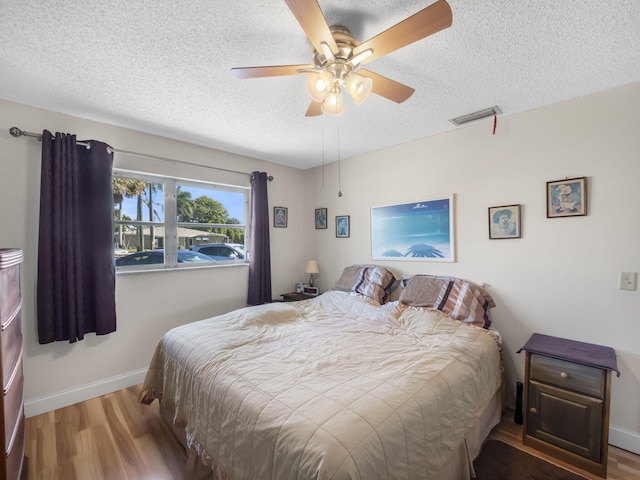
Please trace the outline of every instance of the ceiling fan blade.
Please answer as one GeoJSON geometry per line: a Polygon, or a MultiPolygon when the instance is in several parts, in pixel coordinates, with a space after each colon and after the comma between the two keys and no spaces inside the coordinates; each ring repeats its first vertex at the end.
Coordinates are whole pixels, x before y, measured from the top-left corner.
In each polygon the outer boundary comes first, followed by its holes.
{"type": "Polygon", "coordinates": [[[316,51],[323,52],[321,43],[325,42],[330,48],[334,54],[338,52],[338,48],[322,11],[317,0],[285,0],[285,2],[298,21],[316,51]]]}
{"type": "Polygon", "coordinates": [[[393,101],[397,103],[401,103],[407,100],[416,90],[412,88],[365,69],[361,69],[356,72],[363,77],[369,78],[373,81],[372,92],[393,101]]]}
{"type": "Polygon", "coordinates": [[[322,107],[322,102],[320,102],[312,101],[305,115],[305,116],[309,117],[322,115],[323,114],[322,107]]]}
{"type": "Polygon", "coordinates": [[[385,55],[451,26],[452,22],[452,13],[449,4],[444,0],[439,0],[431,5],[359,45],[352,50],[354,56],[368,49],[373,49],[373,54],[362,60],[361,64],[368,63],[385,55]]]}
{"type": "Polygon", "coordinates": [[[301,64],[299,65],[265,66],[253,67],[246,67],[232,68],[232,73],[235,77],[240,79],[255,78],[279,76],[295,75],[309,72],[300,72],[299,69],[313,69],[316,67],[312,64],[301,64]]]}

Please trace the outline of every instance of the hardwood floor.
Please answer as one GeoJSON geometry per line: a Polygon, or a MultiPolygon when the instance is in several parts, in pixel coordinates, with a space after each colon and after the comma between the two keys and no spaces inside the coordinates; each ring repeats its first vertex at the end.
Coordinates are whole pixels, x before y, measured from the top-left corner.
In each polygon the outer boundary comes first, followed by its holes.
{"type": "MultiPolygon", "coordinates": [[[[140,387],[135,386],[84,402],[26,419],[26,454],[28,458],[28,479],[36,480],[182,480],[182,474],[186,461],[186,453],[159,415],[157,401],[148,406],[137,403],[140,387]]],[[[640,480],[640,456],[610,446],[608,480],[640,480]]],[[[542,457],[593,480],[600,478],[578,470],[522,445],[521,436],[521,427],[513,422],[513,412],[506,411],[502,421],[494,430],[490,436],[542,457]]]]}
{"type": "MultiPolygon", "coordinates": [[[[602,480],[602,477],[586,472],[522,444],[522,425],[515,424],[513,420],[514,412],[510,410],[505,410],[501,423],[495,427],[489,436],[491,438],[502,441],[573,472],[581,475],[588,479],[597,480],[602,480]]],[[[640,479],[640,456],[618,448],[609,445],[608,459],[607,480],[636,480],[640,479]]]]}
{"type": "Polygon", "coordinates": [[[135,386],[80,403],[30,418],[26,422],[26,454],[28,458],[29,480],[49,479],[80,480],[181,480],[186,460],[185,452],[158,414],[158,401],[149,406],[137,403],[140,387],[135,386]]]}

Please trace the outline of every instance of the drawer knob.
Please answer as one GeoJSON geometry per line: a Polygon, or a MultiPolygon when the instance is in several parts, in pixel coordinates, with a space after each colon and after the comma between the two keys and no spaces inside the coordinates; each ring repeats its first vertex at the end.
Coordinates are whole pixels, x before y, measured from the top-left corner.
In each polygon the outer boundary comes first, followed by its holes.
{"type": "Polygon", "coordinates": [[[535,407],[531,407],[530,409],[530,413],[535,414],[537,413],[537,409],[535,407]]]}
{"type": "Polygon", "coordinates": [[[563,371],[563,372],[560,373],[560,376],[564,379],[568,378],[569,376],[569,374],[563,371]]]}

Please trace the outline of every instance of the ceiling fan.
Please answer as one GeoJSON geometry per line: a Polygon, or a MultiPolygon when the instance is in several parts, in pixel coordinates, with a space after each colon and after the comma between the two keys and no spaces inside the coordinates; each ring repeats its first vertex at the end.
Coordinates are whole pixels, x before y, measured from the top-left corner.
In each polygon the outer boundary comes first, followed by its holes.
{"type": "Polygon", "coordinates": [[[305,32],[314,49],[313,64],[248,67],[232,68],[233,75],[240,79],[307,74],[307,88],[312,100],[305,116],[316,116],[324,113],[337,115],[343,112],[342,89],[346,90],[351,96],[356,104],[362,103],[372,92],[400,104],[414,93],[414,89],[361,67],[360,66],[449,27],[452,23],[452,12],[446,0],[439,0],[427,7],[368,40],[361,43],[351,36],[347,28],[340,25],[329,26],[319,5],[317,0],[284,0],[305,32]]]}

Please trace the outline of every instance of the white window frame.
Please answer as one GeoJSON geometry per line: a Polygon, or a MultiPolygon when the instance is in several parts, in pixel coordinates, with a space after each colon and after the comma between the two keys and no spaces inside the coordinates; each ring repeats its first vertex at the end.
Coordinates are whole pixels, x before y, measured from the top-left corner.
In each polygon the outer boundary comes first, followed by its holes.
{"type": "MultiPolygon", "coordinates": [[[[116,272],[121,273],[204,268],[214,268],[222,266],[243,265],[248,265],[248,241],[250,230],[248,224],[250,209],[250,187],[177,177],[130,170],[119,168],[113,168],[113,178],[129,178],[146,182],[163,184],[164,214],[164,222],[139,221],[125,220],[121,224],[145,226],[151,225],[164,227],[164,264],[152,264],[141,266],[116,266],[116,272]],[[244,193],[244,212],[245,224],[212,224],[177,222],[177,189],[179,185],[205,189],[211,189],[232,192],[244,193]],[[182,227],[188,228],[197,227],[230,228],[243,228],[245,241],[245,258],[237,260],[212,260],[212,262],[182,263],[177,262],[178,239],[177,228],[182,227]]],[[[114,225],[119,225],[120,221],[114,220],[114,225]]]]}

